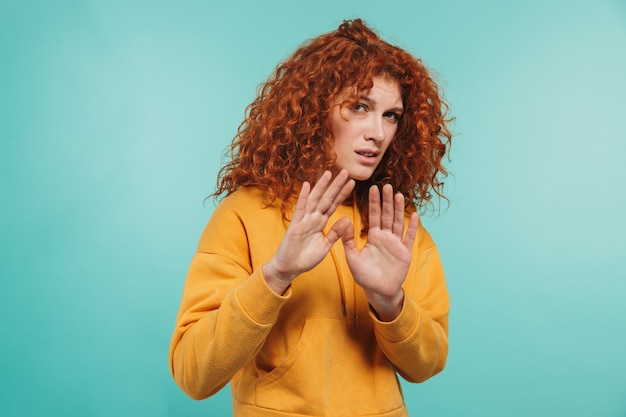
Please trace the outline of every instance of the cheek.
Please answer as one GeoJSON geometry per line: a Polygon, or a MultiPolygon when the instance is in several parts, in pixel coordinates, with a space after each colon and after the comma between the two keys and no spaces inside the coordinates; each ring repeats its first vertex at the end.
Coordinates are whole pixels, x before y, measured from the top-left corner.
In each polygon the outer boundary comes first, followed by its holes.
{"type": "Polygon", "coordinates": [[[390,140],[386,141],[386,142],[384,145],[384,151],[386,154],[386,152],[394,141],[395,141],[395,130],[392,135],[390,140]]]}
{"type": "Polygon", "coordinates": [[[349,146],[354,135],[353,126],[348,122],[343,120],[339,120],[332,124],[332,132],[334,139],[334,149],[340,149],[349,146]]]}
{"type": "Polygon", "coordinates": [[[389,133],[392,138],[394,138],[398,130],[399,126],[398,124],[393,124],[390,126],[389,133]]]}
{"type": "Polygon", "coordinates": [[[397,130],[397,125],[393,125],[388,131],[387,134],[390,139],[388,140],[386,145],[389,146],[389,144],[395,140],[398,129],[397,130]]]}

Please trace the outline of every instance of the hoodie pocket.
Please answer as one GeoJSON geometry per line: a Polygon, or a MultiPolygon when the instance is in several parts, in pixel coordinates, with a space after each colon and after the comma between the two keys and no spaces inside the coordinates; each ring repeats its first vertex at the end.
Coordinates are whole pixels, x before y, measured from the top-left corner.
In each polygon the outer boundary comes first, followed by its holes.
{"type": "Polygon", "coordinates": [[[310,318],[305,321],[299,341],[294,347],[274,369],[256,381],[255,397],[257,406],[302,414],[325,415],[331,410],[339,414],[346,413],[351,415],[385,413],[402,408],[404,403],[399,384],[394,368],[378,348],[373,334],[372,323],[364,321],[356,330],[352,324],[343,320],[326,318],[310,318]]]}

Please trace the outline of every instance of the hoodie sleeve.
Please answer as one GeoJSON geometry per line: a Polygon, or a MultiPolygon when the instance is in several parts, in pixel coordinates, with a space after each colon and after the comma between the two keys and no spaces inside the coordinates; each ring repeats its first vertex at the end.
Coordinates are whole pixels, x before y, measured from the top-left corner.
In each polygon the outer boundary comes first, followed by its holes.
{"type": "Polygon", "coordinates": [[[409,270],[409,274],[403,286],[405,297],[403,307],[399,316],[391,322],[381,322],[371,313],[375,326],[376,339],[381,349],[405,379],[410,382],[422,382],[443,370],[446,362],[448,350],[448,315],[450,302],[439,253],[426,230],[422,227],[419,231],[420,239],[414,247],[415,266],[409,270]]]}
{"type": "Polygon", "coordinates": [[[188,273],[169,351],[169,362],[172,375],[181,389],[194,399],[203,399],[214,394],[230,381],[234,374],[252,359],[261,348],[269,332],[276,321],[281,308],[290,295],[290,289],[282,296],[275,294],[267,285],[260,270],[252,271],[245,227],[235,210],[230,209],[224,202],[217,208],[202,235],[198,249],[192,260],[188,273]]]}

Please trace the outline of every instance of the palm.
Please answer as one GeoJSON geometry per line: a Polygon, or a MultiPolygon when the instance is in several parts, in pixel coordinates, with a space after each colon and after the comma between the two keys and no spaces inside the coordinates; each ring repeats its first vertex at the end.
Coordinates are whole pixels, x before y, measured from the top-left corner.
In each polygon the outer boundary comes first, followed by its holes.
{"type": "Polygon", "coordinates": [[[346,258],[356,282],[364,288],[370,288],[382,294],[392,294],[400,288],[408,270],[411,259],[411,252],[405,246],[401,239],[389,232],[378,228],[369,230],[367,244],[360,250],[352,250],[346,251],[346,258]]]}
{"type": "Polygon", "coordinates": [[[383,189],[383,201],[381,206],[379,193],[377,187],[372,187],[369,196],[369,226],[367,244],[360,251],[355,245],[353,233],[345,233],[343,239],[347,261],[356,282],[368,292],[384,296],[391,297],[398,293],[405,278],[411,261],[412,248],[417,228],[417,215],[413,213],[405,236],[404,217],[404,197],[400,194],[393,195],[392,186],[386,185],[383,189]]]}
{"type": "MultiPolygon", "coordinates": [[[[276,253],[275,258],[278,263],[287,267],[297,274],[310,270],[322,260],[330,250],[332,246],[337,239],[334,234],[330,233],[326,236],[322,231],[329,219],[329,215],[318,211],[306,213],[301,218],[292,221],[276,253]]],[[[346,221],[344,220],[340,225],[346,221]]]]}
{"type": "Polygon", "coordinates": [[[347,171],[341,171],[331,183],[331,173],[327,171],[321,177],[312,189],[305,181],[300,194],[290,224],[276,253],[271,261],[271,269],[283,280],[291,281],[297,275],[313,268],[326,256],[335,242],[342,236],[349,224],[349,220],[345,218],[339,220],[332,226],[327,234],[322,233],[330,217],[342,201],[347,197],[354,187],[354,181],[348,179],[347,171]]]}

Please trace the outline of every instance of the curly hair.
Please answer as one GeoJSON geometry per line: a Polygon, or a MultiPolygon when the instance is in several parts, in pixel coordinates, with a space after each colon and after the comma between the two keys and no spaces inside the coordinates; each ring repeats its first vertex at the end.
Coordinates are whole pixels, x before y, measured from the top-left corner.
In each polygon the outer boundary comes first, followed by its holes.
{"type": "Polygon", "coordinates": [[[226,153],[230,155],[230,161],[219,170],[216,190],[211,196],[229,195],[242,186],[257,186],[263,188],[269,197],[269,204],[277,199],[281,201],[284,220],[293,204],[293,199],[304,181],[314,183],[322,170],[330,169],[334,166],[333,133],[330,128],[330,108],[339,95],[348,88],[364,91],[373,87],[373,77],[384,76],[399,82],[404,109],[394,138],[370,179],[357,182],[353,195],[362,217],[367,225],[368,191],[372,183],[380,186],[390,183],[395,190],[404,193],[407,211],[414,211],[432,205],[433,193],[445,199],[442,178],[448,174],[442,162],[450,147],[452,136],[447,126],[448,106],[439,95],[437,85],[422,62],[407,52],[384,41],[360,20],[345,20],[336,30],[305,42],[290,58],[280,64],[266,82],[260,85],[257,98],[246,108],[246,116],[226,153]]]}

